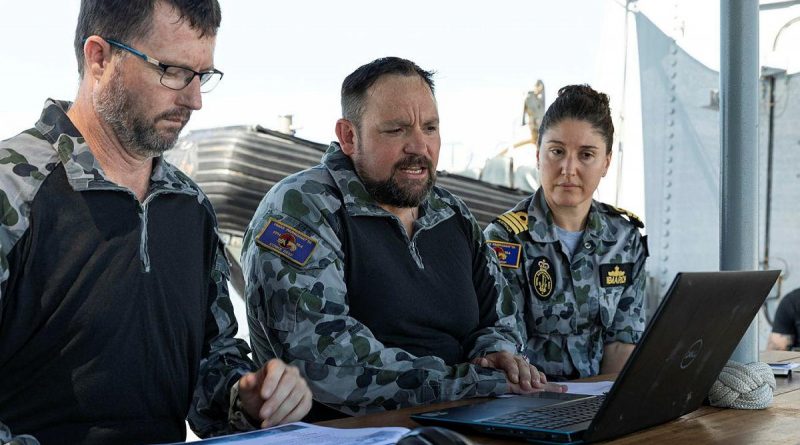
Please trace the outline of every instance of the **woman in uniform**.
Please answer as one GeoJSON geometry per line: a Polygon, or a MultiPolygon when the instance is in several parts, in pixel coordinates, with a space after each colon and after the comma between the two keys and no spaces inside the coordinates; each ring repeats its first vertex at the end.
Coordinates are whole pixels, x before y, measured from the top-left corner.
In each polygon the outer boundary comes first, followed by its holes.
{"type": "Polygon", "coordinates": [[[608,170],[612,153],[613,129],[608,96],[585,85],[570,85],[560,89],[557,98],[544,115],[539,133],[537,160],[541,185],[535,193],[495,220],[485,231],[488,242],[497,254],[516,300],[521,336],[525,339],[525,356],[551,379],[570,379],[620,371],[639,339],[645,327],[644,310],[646,241],[639,231],[643,226],[640,220],[628,212],[594,200],[592,196],[608,170]]]}

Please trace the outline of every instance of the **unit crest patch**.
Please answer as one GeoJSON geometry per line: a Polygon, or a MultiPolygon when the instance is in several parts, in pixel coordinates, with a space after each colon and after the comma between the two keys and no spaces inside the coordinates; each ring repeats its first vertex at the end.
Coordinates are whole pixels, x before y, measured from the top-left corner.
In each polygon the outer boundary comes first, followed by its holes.
{"type": "Polygon", "coordinates": [[[495,252],[502,267],[513,268],[519,268],[521,255],[521,244],[489,240],[487,243],[491,249],[495,252]]]}
{"type": "Polygon", "coordinates": [[[270,218],[267,224],[259,234],[256,239],[257,244],[278,254],[298,265],[303,266],[306,264],[317,244],[315,239],[288,225],[274,219],[270,218]]]}

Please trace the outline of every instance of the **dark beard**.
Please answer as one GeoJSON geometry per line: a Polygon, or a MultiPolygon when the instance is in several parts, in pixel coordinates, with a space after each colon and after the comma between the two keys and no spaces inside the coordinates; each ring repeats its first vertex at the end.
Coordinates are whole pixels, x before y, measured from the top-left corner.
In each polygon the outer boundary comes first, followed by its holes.
{"type": "Polygon", "coordinates": [[[106,89],[97,94],[95,101],[97,113],[113,130],[121,145],[130,153],[140,157],[150,158],[160,156],[174,146],[181,130],[165,135],[159,134],[155,127],[155,122],[165,118],[180,117],[187,121],[191,114],[189,110],[178,108],[165,112],[159,115],[149,123],[137,113],[136,104],[130,92],[126,90],[123,84],[120,72],[116,72],[106,89]]]}
{"type": "Polygon", "coordinates": [[[368,193],[379,203],[402,208],[409,208],[418,207],[424,198],[432,188],[435,181],[435,171],[429,159],[419,155],[410,155],[394,165],[391,176],[386,180],[382,181],[373,180],[363,172],[359,165],[355,165],[357,171],[368,193]],[[404,186],[395,179],[395,174],[398,170],[418,166],[424,166],[427,170],[429,176],[421,188],[415,188],[407,184],[404,186]]]}

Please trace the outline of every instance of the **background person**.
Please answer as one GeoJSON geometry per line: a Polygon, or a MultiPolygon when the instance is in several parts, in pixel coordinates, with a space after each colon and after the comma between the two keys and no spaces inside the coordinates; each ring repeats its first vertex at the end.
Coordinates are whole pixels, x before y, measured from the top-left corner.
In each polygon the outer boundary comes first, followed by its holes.
{"type": "Polygon", "coordinates": [[[162,153],[171,148],[192,113],[202,107],[201,91],[212,89],[223,75],[215,69],[213,55],[220,14],[218,1],[161,0],[157,1],[83,0],[74,41],[81,83],[74,103],[49,99],[36,126],[0,143],[0,356],[0,436],[32,435],[44,443],[122,444],[184,441],[186,418],[200,437],[301,419],[310,407],[310,392],[297,370],[276,359],[257,369],[247,356],[248,346],[234,336],[237,327],[227,290],[228,267],[216,229],[216,219],[208,199],[188,177],[163,160],[162,153]]]}
{"type": "Polygon", "coordinates": [[[528,92],[525,100],[522,121],[523,125],[528,125],[531,133],[531,144],[536,144],[539,140],[539,130],[545,110],[545,88],[542,80],[537,80],[533,90],[528,92]]]}
{"type": "Polygon", "coordinates": [[[769,337],[767,348],[769,350],[790,350],[800,348],[800,289],[796,289],[783,297],[776,311],[773,323],[772,331],[769,337]]]}
{"type": "Polygon", "coordinates": [[[431,74],[409,60],[387,57],[362,66],[344,80],[342,88],[343,118],[336,123],[337,142],[332,143],[319,165],[286,178],[272,188],[261,203],[245,235],[242,258],[252,345],[258,362],[276,356],[298,366],[312,388],[315,400],[343,413],[354,415],[427,403],[510,392],[525,393],[541,389],[544,382],[537,371],[515,352],[522,345],[514,327],[514,309],[495,257],[489,254],[481,230],[462,201],[434,184],[440,146],[439,119],[431,74]]]}
{"type": "Polygon", "coordinates": [[[532,196],[522,201],[487,227],[485,236],[497,255],[520,310],[518,323],[526,342],[525,353],[532,363],[551,377],[575,378],[620,371],[639,339],[645,327],[644,310],[646,242],[637,229],[644,227],[636,217],[624,211],[593,200],[592,196],[610,166],[613,129],[608,97],[584,85],[570,85],[559,90],[558,96],[545,113],[539,133],[537,157],[541,186],[532,196]]]}

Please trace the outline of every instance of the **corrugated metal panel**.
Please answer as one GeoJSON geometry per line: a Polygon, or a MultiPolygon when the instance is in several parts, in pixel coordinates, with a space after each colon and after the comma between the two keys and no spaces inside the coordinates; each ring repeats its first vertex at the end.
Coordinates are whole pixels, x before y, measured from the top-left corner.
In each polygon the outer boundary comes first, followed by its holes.
{"type": "Polygon", "coordinates": [[[284,177],[317,164],[325,150],[326,146],[258,127],[241,126],[192,131],[184,138],[178,148],[195,153],[189,173],[209,197],[216,210],[221,231],[237,236],[242,236],[259,203],[269,189],[284,177]]]}
{"type": "Polygon", "coordinates": [[[474,179],[439,171],[437,184],[464,200],[481,227],[484,228],[500,214],[510,209],[521,200],[527,197],[530,193],[520,190],[498,186],[474,179]]]}

